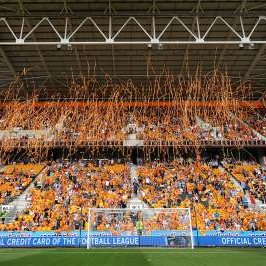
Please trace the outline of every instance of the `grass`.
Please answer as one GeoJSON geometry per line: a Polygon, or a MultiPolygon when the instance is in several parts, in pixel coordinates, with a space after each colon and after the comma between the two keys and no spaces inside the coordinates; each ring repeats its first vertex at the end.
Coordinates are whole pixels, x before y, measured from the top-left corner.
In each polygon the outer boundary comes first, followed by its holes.
{"type": "Polygon", "coordinates": [[[231,266],[251,266],[259,266],[266,265],[266,249],[258,248],[254,249],[242,248],[201,248],[193,250],[167,249],[93,249],[89,250],[83,249],[67,249],[0,249],[0,266],[10,266],[14,265],[27,266],[35,265],[42,266],[61,266],[110,266],[177,266],[181,265],[188,266],[231,266]]]}

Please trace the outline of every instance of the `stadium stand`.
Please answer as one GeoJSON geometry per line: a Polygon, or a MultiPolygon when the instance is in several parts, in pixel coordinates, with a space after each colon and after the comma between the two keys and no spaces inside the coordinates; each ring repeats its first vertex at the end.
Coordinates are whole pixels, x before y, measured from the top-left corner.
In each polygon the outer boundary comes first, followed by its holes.
{"type": "MultiPolygon", "coordinates": [[[[209,162],[179,159],[168,163],[163,163],[156,161],[152,163],[146,163],[138,168],[138,180],[139,186],[136,193],[150,208],[158,208],[193,207],[193,226],[201,230],[249,230],[252,226],[257,230],[266,230],[265,214],[253,207],[257,198],[261,203],[265,203],[265,171],[257,164],[242,162],[235,164],[224,163],[225,169],[221,167],[221,163],[217,160],[209,162]],[[240,183],[239,187],[234,183],[230,174],[240,183]]],[[[43,175],[36,181],[27,198],[28,206],[22,213],[18,215],[14,222],[9,224],[2,224],[1,230],[26,230],[42,231],[55,230],[59,232],[85,228],[87,211],[88,207],[109,208],[125,208],[134,190],[129,176],[129,166],[108,161],[93,162],[81,161],[74,162],[62,161],[49,164],[43,175]]],[[[36,174],[41,169],[42,165],[26,166],[36,174]]],[[[11,186],[15,192],[12,196],[20,195],[15,188],[18,182],[14,181],[11,186]]],[[[13,166],[8,166],[5,171],[9,173],[14,170],[13,166]]],[[[25,183],[21,190],[29,184],[25,183]]],[[[22,169],[21,166],[15,169],[22,169]]],[[[29,177],[29,182],[33,181],[29,177]]]]}
{"type": "Polygon", "coordinates": [[[35,230],[45,231],[50,230],[67,231],[79,229],[81,223],[84,229],[89,206],[90,207],[109,208],[126,207],[126,203],[131,194],[130,180],[127,166],[122,164],[108,164],[104,163],[99,165],[93,163],[69,162],[63,162],[49,164],[43,176],[35,182],[34,187],[29,193],[28,198],[28,208],[21,213],[12,224],[8,224],[1,229],[12,230],[35,230]]]}
{"type": "Polygon", "coordinates": [[[238,181],[241,185],[244,191],[249,193],[250,199],[251,204],[255,205],[255,199],[258,199],[262,204],[266,204],[266,170],[261,167],[260,165],[255,162],[245,162],[241,161],[243,162],[237,162],[234,164],[227,164],[226,167],[233,175],[238,181]]]}
{"type": "Polygon", "coordinates": [[[266,115],[264,111],[254,110],[256,111],[251,112],[251,110],[244,119],[249,125],[262,135],[265,136],[266,136],[266,115]]]}
{"type": "MultiPolygon", "coordinates": [[[[128,134],[136,133],[136,138],[145,141],[193,141],[191,142],[204,141],[211,142],[217,140],[222,140],[239,142],[240,141],[245,142],[252,141],[254,142],[263,140],[263,118],[256,116],[252,123],[248,116],[245,118],[234,116],[227,112],[218,120],[212,117],[212,113],[201,117],[191,111],[186,114],[179,111],[174,112],[170,109],[158,108],[147,108],[144,114],[137,107],[132,114],[128,109],[123,111],[117,110],[113,110],[111,117],[107,107],[102,109],[86,110],[79,110],[78,114],[74,112],[67,115],[62,110],[57,113],[51,113],[44,126],[40,128],[37,117],[32,121],[19,127],[13,124],[3,124],[0,131],[0,141],[10,141],[19,140],[23,143],[29,143],[42,144],[56,141],[68,144],[70,141],[76,145],[80,145],[84,142],[104,142],[124,141],[128,134]],[[130,131],[127,131],[129,125],[131,125],[130,131]]],[[[46,114],[44,109],[38,114],[41,120],[46,114]]],[[[10,118],[6,115],[2,115],[1,120],[7,120],[10,118]]],[[[113,102],[113,108],[117,108],[113,102]]]]}
{"type": "Polygon", "coordinates": [[[255,220],[256,222],[256,230],[265,230],[265,220],[263,220],[265,214],[247,208],[244,203],[245,195],[242,190],[231,181],[230,176],[219,168],[210,166],[211,165],[201,162],[193,162],[195,161],[182,162],[176,161],[169,165],[158,163],[144,166],[139,169],[140,182],[142,187],[141,198],[152,207],[162,207],[166,208],[177,207],[190,207],[192,204],[195,211],[196,221],[194,218],[194,227],[197,219],[197,228],[204,230],[248,230],[255,220]]]}
{"type": "MultiPolygon", "coordinates": [[[[266,0],[188,0],[132,0],[128,1],[112,0],[1,0],[0,7],[0,248],[27,247],[84,247],[88,249],[96,247],[161,247],[189,248],[200,247],[266,247],[266,52],[266,0]]],[[[104,256],[92,253],[99,258],[90,263],[91,256],[84,256],[86,261],[77,265],[119,265],[116,258],[126,258],[122,265],[147,265],[206,264],[210,251],[197,251],[183,263],[182,259],[190,253],[183,252],[179,260],[171,261],[172,252],[153,252],[157,259],[139,250],[131,257],[126,253],[107,250],[104,256]],[[142,255],[139,263],[135,256],[142,255]],[[200,260],[194,260],[198,255],[202,256],[200,260]]],[[[223,248],[215,253],[210,265],[265,265],[265,252],[260,250],[251,256],[251,263],[246,260],[245,251],[224,252],[223,248]],[[228,255],[236,258],[231,263],[226,260],[228,255]]],[[[22,254],[8,250],[0,253],[0,265],[43,265],[42,259],[49,254],[40,250],[22,254]]],[[[72,256],[72,251],[57,263],[50,255],[51,265],[67,264],[81,255],[72,256]]]]}
{"type": "Polygon", "coordinates": [[[1,169],[0,180],[0,204],[7,204],[12,201],[15,197],[19,196],[29,185],[34,179],[44,166],[43,164],[16,164],[14,165],[10,165],[4,166],[2,170],[1,169]]]}

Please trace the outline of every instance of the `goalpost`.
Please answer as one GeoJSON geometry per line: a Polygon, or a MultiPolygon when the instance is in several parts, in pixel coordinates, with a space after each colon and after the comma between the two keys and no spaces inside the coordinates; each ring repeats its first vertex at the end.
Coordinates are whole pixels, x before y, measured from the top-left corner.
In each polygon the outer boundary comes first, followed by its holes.
{"type": "Polygon", "coordinates": [[[88,214],[87,248],[120,247],[160,247],[183,248],[194,248],[192,228],[191,217],[191,213],[189,208],[156,208],[134,209],[117,209],[89,208],[88,214]]]}

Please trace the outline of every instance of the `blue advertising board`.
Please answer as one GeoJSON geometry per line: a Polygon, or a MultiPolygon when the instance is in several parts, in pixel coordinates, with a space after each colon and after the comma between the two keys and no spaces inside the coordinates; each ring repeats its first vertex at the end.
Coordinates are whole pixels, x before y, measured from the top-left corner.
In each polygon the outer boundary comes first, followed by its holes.
{"type": "MultiPolygon", "coordinates": [[[[74,231],[72,232],[58,234],[54,232],[0,232],[0,248],[19,247],[87,247],[87,231],[74,231]]],[[[185,241],[190,241],[190,237],[184,235],[184,232],[180,231],[154,231],[150,236],[129,236],[125,235],[117,236],[112,236],[110,232],[91,232],[89,245],[92,247],[103,246],[109,247],[130,246],[134,247],[139,246],[152,246],[161,247],[170,246],[174,241],[178,241],[178,246],[187,246],[185,241]]],[[[255,232],[227,231],[223,232],[219,231],[200,232],[194,231],[193,234],[194,245],[204,247],[216,246],[237,247],[266,247],[266,231],[255,232]]]]}
{"type": "MultiPolygon", "coordinates": [[[[87,238],[81,237],[77,237],[55,236],[53,237],[10,237],[0,238],[0,247],[4,248],[17,247],[87,247],[87,238]]],[[[93,247],[101,246],[102,247],[114,247],[129,246],[133,247],[140,246],[159,246],[163,247],[168,245],[167,242],[167,238],[163,236],[160,237],[156,236],[155,237],[151,236],[95,236],[90,238],[90,246],[93,247]]]]}
{"type": "Polygon", "coordinates": [[[220,247],[225,246],[230,247],[266,247],[266,237],[264,236],[251,237],[249,236],[201,236],[195,237],[194,235],[194,242],[195,246],[208,247],[212,247],[210,246],[217,247],[215,246],[220,247]]]}

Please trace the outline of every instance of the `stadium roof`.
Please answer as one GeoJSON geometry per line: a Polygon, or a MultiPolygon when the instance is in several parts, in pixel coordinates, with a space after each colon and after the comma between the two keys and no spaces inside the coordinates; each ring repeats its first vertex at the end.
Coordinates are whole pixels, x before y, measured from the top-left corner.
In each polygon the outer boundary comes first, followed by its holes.
{"type": "Polygon", "coordinates": [[[136,82],[144,83],[162,72],[165,66],[172,74],[178,74],[188,66],[192,74],[200,64],[204,72],[211,71],[215,64],[228,71],[229,75],[237,79],[252,79],[253,89],[258,97],[264,92],[266,83],[266,56],[265,52],[266,44],[266,1],[240,0],[223,1],[209,0],[150,0],[146,1],[134,0],[94,0],[0,0],[0,87],[5,89],[19,72],[27,71],[25,86],[29,90],[36,86],[44,86],[54,90],[63,90],[67,88],[66,77],[78,77],[82,74],[94,74],[100,78],[110,75],[117,81],[131,79],[136,82]]]}

